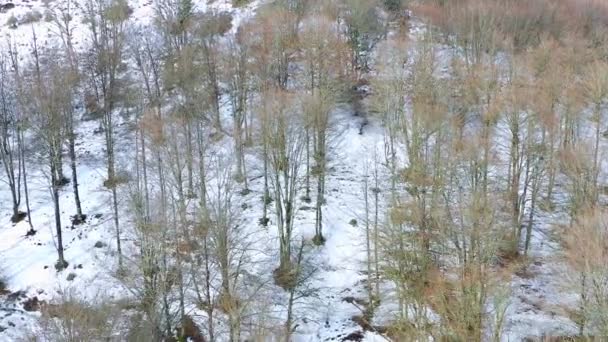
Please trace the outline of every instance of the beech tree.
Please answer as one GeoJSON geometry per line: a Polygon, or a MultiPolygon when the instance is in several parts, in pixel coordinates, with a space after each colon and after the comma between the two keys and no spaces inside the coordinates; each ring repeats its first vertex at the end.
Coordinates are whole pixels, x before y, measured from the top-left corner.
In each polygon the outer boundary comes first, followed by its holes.
{"type": "Polygon", "coordinates": [[[94,95],[101,117],[101,122],[105,138],[107,166],[107,179],[104,184],[111,190],[119,267],[122,267],[122,252],[119,220],[117,187],[121,182],[116,170],[115,141],[115,111],[118,103],[120,84],[120,74],[123,61],[125,41],[125,22],[128,18],[130,9],[124,0],[92,0],[87,3],[86,10],[87,25],[91,35],[92,45],[87,55],[85,65],[89,88],[94,95]]]}
{"type": "Polygon", "coordinates": [[[229,42],[227,49],[223,55],[225,63],[223,69],[224,73],[223,77],[226,85],[228,95],[230,99],[230,105],[232,113],[233,127],[232,133],[233,137],[236,162],[236,170],[235,179],[239,182],[243,182],[243,193],[249,192],[247,178],[247,164],[245,158],[245,149],[246,139],[248,106],[250,93],[250,81],[249,60],[250,56],[249,47],[243,41],[244,37],[238,33],[234,40],[229,42]]]}
{"type": "Polygon", "coordinates": [[[84,222],[87,216],[83,214],[78,183],[77,158],[75,146],[77,136],[75,131],[76,127],[75,109],[73,104],[78,95],[78,89],[80,78],[78,62],[78,57],[74,49],[72,17],[73,17],[71,3],[69,0],[67,5],[56,9],[50,14],[62,42],[66,61],[69,66],[69,77],[66,78],[66,85],[71,91],[71,95],[65,100],[70,102],[66,104],[64,115],[65,128],[68,145],[68,152],[70,159],[70,165],[74,198],[76,209],[76,213],[72,218],[72,224],[77,225],[84,222]]]}
{"type": "Polygon", "coordinates": [[[23,76],[22,76],[20,67],[19,58],[15,46],[9,44],[8,53],[9,60],[5,60],[7,64],[10,60],[10,65],[12,69],[12,77],[14,86],[13,90],[15,98],[16,112],[20,114],[15,119],[17,120],[12,124],[17,124],[17,135],[18,157],[20,161],[21,169],[21,173],[23,180],[23,187],[25,198],[27,218],[28,219],[29,229],[26,235],[34,235],[36,231],[33,226],[31,215],[30,200],[29,194],[26,161],[25,134],[30,125],[28,122],[28,117],[25,112],[28,107],[26,103],[28,101],[23,89],[25,89],[23,76]]]}
{"type": "Polygon", "coordinates": [[[268,125],[265,130],[268,134],[268,153],[271,190],[273,194],[275,207],[276,223],[279,235],[279,266],[275,273],[276,283],[283,284],[289,289],[293,277],[292,260],[292,240],[294,225],[294,219],[298,201],[297,190],[300,183],[300,170],[303,160],[304,136],[300,128],[302,123],[299,115],[294,96],[278,89],[274,94],[264,100],[269,101],[267,114],[269,118],[263,122],[268,125]]]}
{"type": "Polygon", "coordinates": [[[294,17],[293,13],[281,7],[274,7],[270,6],[258,15],[256,22],[245,28],[250,30],[251,35],[255,37],[252,41],[254,47],[257,51],[257,57],[263,59],[267,63],[265,73],[269,80],[272,80],[274,86],[283,89],[287,89],[290,75],[289,69],[290,65],[294,59],[297,33],[293,25],[294,21],[294,17]]]}
{"type": "Polygon", "coordinates": [[[604,127],[603,125],[604,119],[602,106],[608,94],[608,64],[604,62],[599,61],[592,64],[586,72],[585,79],[583,84],[585,96],[592,107],[592,117],[590,118],[594,125],[593,161],[594,175],[594,183],[597,184],[601,173],[602,159],[600,153],[600,141],[603,134],[604,127]]]}
{"type": "Polygon", "coordinates": [[[200,50],[202,57],[204,67],[203,71],[204,93],[204,98],[207,103],[210,118],[209,119],[218,130],[222,131],[222,125],[220,113],[221,95],[221,91],[220,82],[221,78],[220,69],[220,47],[219,40],[222,35],[225,34],[230,27],[231,16],[223,13],[210,13],[203,15],[200,19],[202,22],[197,29],[197,36],[200,41],[200,50]]]}
{"type": "Polygon", "coordinates": [[[316,179],[315,235],[313,239],[316,244],[323,244],[325,240],[323,236],[323,213],[322,208],[325,203],[325,182],[329,149],[329,143],[332,127],[331,112],[341,96],[345,92],[340,82],[342,81],[339,65],[346,62],[341,57],[341,52],[344,48],[338,36],[339,33],[333,22],[322,14],[318,14],[305,19],[304,28],[300,35],[301,44],[304,50],[306,87],[310,95],[304,97],[303,106],[303,111],[306,118],[306,163],[307,169],[306,180],[306,198],[309,198],[309,173],[316,179]],[[312,154],[314,165],[310,168],[310,145],[312,145],[312,154]]]}
{"type": "Polygon", "coordinates": [[[593,207],[580,211],[575,218],[572,225],[565,231],[566,253],[566,259],[576,272],[571,278],[575,281],[576,289],[580,296],[580,300],[577,314],[580,336],[591,336],[595,334],[608,334],[608,318],[606,314],[608,306],[606,299],[606,289],[605,251],[607,240],[606,231],[606,211],[597,207],[593,207]]]}
{"type": "Polygon", "coordinates": [[[21,201],[22,173],[22,159],[20,158],[21,142],[20,122],[18,117],[15,96],[9,87],[10,77],[8,68],[10,64],[6,55],[2,54],[0,57],[0,158],[6,178],[5,182],[9,185],[12,202],[12,211],[11,222],[16,223],[23,219],[25,215],[20,210],[21,201]]]}
{"type": "Polygon", "coordinates": [[[357,0],[344,0],[343,6],[344,6],[342,17],[346,26],[346,34],[351,51],[351,68],[356,71],[357,79],[360,74],[368,69],[369,54],[385,31],[385,29],[378,14],[379,3],[377,1],[357,0]]]}
{"type": "Polygon", "coordinates": [[[30,122],[35,123],[34,131],[39,142],[49,168],[48,178],[54,209],[55,227],[57,240],[56,247],[58,254],[58,260],[55,266],[57,270],[63,270],[68,264],[64,257],[64,252],[61,217],[60,200],[59,194],[62,181],[59,164],[63,161],[60,157],[65,136],[63,115],[67,105],[71,106],[70,102],[66,100],[66,86],[65,71],[59,64],[59,60],[54,56],[41,56],[38,49],[36,38],[34,34],[33,55],[33,64],[27,69],[32,76],[24,86],[23,95],[28,94],[27,109],[30,113],[30,122]]]}

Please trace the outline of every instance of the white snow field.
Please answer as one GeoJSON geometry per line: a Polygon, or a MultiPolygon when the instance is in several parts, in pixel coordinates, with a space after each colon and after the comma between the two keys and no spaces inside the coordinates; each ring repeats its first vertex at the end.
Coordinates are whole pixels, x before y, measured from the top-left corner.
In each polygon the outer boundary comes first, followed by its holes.
{"type": "MultiPolygon", "coordinates": [[[[71,292],[89,300],[128,298],[130,294],[115,275],[117,261],[110,191],[103,186],[105,175],[104,136],[95,132],[100,124],[94,121],[81,121],[78,125],[77,149],[80,190],[84,213],[88,215],[86,223],[71,228],[70,216],[74,214],[71,185],[65,186],[61,193],[62,217],[66,260],[70,263],[67,269],[59,273],[53,268],[56,260],[54,217],[46,165],[42,156],[33,151],[28,154],[29,180],[33,224],[38,233],[32,237],[24,236],[29,227],[25,220],[15,225],[10,223],[11,204],[8,186],[0,182],[0,270],[9,291],[0,296],[0,341],[17,341],[37,333],[39,312],[25,310],[24,303],[34,300],[52,302],[71,292]]],[[[365,341],[387,341],[386,337],[370,332],[364,332],[351,318],[362,310],[345,298],[365,298],[365,233],[362,225],[349,224],[354,219],[361,223],[364,210],[363,185],[366,169],[372,164],[375,152],[382,155],[384,147],[384,128],[372,117],[360,134],[361,119],[346,105],[335,109],[333,117],[335,134],[331,140],[324,219],[325,245],[308,251],[308,256],[319,268],[310,281],[309,286],[314,294],[299,300],[296,306],[297,326],[294,341],[342,341],[351,333],[362,332],[365,341]]],[[[545,334],[566,335],[576,333],[576,327],[561,307],[575,304],[577,297],[563,285],[563,274],[568,271],[559,260],[560,246],[556,238],[555,224],[563,221],[565,217],[541,212],[534,230],[531,267],[525,275],[513,275],[511,287],[512,291],[503,341],[521,341],[528,337],[540,337],[545,334]]],[[[235,198],[247,205],[238,218],[246,231],[255,233],[251,249],[259,251],[255,256],[257,266],[248,272],[271,283],[273,266],[277,259],[278,242],[272,216],[268,228],[261,228],[258,224],[262,209],[260,198],[263,188],[261,172],[255,151],[248,151],[251,193],[244,196],[235,193],[235,198]]],[[[46,5],[41,1],[14,0],[15,8],[0,14],[0,45],[10,42],[17,46],[21,57],[28,58],[34,31],[41,46],[51,46],[57,38],[52,25],[44,20],[11,28],[5,24],[11,15],[19,20],[35,9],[44,15],[46,5]]],[[[228,11],[233,13],[232,35],[240,23],[250,18],[264,1],[256,0],[243,7],[233,8],[229,0],[200,0],[195,4],[198,11],[228,11]]],[[[123,120],[117,123],[119,168],[128,168],[134,154],[133,131],[123,120]]],[[[302,238],[310,240],[314,234],[314,211],[301,202],[296,217],[294,242],[302,238]]],[[[120,191],[120,207],[124,241],[122,247],[126,257],[136,255],[138,248],[134,245],[128,219],[129,207],[127,189],[120,191]]],[[[129,4],[134,10],[130,20],[136,26],[150,25],[153,9],[153,0],[130,0],[129,4]]],[[[269,311],[277,320],[285,315],[285,293],[273,284],[267,286],[269,311]]],[[[374,324],[385,323],[394,307],[389,294],[378,309],[374,324]]],[[[76,46],[82,49],[87,43],[87,30],[79,18],[74,21],[76,46]]],[[[227,136],[213,148],[220,154],[230,155],[231,144],[227,136]]],[[[424,26],[414,19],[411,30],[412,42],[424,31],[424,26]]],[[[82,0],[70,2],[78,18],[82,0]]],[[[48,6],[67,6],[67,0],[53,0],[48,6]]],[[[192,314],[201,314],[193,307],[192,314]]]]}

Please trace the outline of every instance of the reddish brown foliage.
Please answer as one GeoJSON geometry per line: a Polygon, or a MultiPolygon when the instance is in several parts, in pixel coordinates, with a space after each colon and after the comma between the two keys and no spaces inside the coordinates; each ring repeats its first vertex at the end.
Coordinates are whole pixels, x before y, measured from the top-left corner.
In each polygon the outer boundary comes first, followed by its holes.
{"type": "Polygon", "coordinates": [[[480,18],[491,20],[498,34],[516,48],[522,48],[540,43],[543,38],[548,36],[557,39],[561,39],[572,34],[596,44],[598,39],[605,36],[608,31],[608,1],[600,0],[491,0],[464,0],[436,1],[432,0],[411,7],[412,11],[418,16],[426,19],[431,23],[454,34],[465,34],[460,30],[468,30],[474,28],[480,18]]]}

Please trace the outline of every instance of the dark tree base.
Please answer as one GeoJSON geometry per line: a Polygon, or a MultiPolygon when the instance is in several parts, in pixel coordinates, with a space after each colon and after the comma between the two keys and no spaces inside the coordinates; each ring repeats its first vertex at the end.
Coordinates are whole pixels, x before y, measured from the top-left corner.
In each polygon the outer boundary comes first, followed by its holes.
{"type": "Polygon", "coordinates": [[[86,221],[87,215],[83,214],[84,215],[75,215],[71,217],[71,221],[73,226],[77,226],[84,223],[86,221]]]}
{"type": "Polygon", "coordinates": [[[70,179],[66,177],[62,177],[61,179],[55,181],[55,185],[61,187],[66,185],[70,183],[70,179]]]}
{"type": "Polygon", "coordinates": [[[126,267],[122,266],[119,266],[116,271],[116,276],[122,279],[128,275],[128,271],[126,267]]]}
{"type": "Polygon", "coordinates": [[[55,269],[59,272],[67,268],[69,264],[68,262],[64,260],[63,262],[62,262],[58,260],[55,264],[55,269]]]}
{"type": "Polygon", "coordinates": [[[312,242],[317,246],[321,246],[325,244],[326,240],[322,234],[317,234],[313,237],[312,242]]]}
{"type": "Polygon", "coordinates": [[[35,297],[29,298],[22,303],[23,305],[23,309],[28,312],[38,311],[39,310],[42,303],[37,297],[38,296],[33,296],[35,297]]]}
{"type": "Polygon", "coordinates": [[[26,213],[19,211],[15,216],[15,214],[11,216],[11,222],[16,224],[17,223],[25,219],[27,215],[26,213]]]}
{"type": "Polygon", "coordinates": [[[37,231],[34,229],[33,228],[29,229],[26,233],[26,237],[34,236],[35,235],[37,231]]]}
{"type": "Polygon", "coordinates": [[[262,196],[262,201],[267,205],[271,204],[273,200],[273,198],[269,195],[265,195],[267,196],[262,196]]]}
{"type": "Polygon", "coordinates": [[[267,226],[269,222],[269,218],[267,217],[263,217],[259,219],[259,224],[265,227],[267,227],[267,226]]]}
{"type": "Polygon", "coordinates": [[[180,333],[180,340],[186,341],[201,342],[205,342],[205,338],[203,334],[196,324],[190,316],[187,315],[182,319],[181,326],[177,329],[180,333]]]}

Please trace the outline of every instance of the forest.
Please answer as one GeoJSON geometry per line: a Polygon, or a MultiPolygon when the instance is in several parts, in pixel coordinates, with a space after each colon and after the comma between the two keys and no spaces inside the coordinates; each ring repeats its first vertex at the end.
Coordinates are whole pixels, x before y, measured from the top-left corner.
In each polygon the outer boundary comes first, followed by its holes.
{"type": "Polygon", "coordinates": [[[20,0],[0,2],[0,341],[191,341],[195,342],[420,341],[599,341],[608,338],[608,78],[608,3],[604,0],[20,0]]]}

